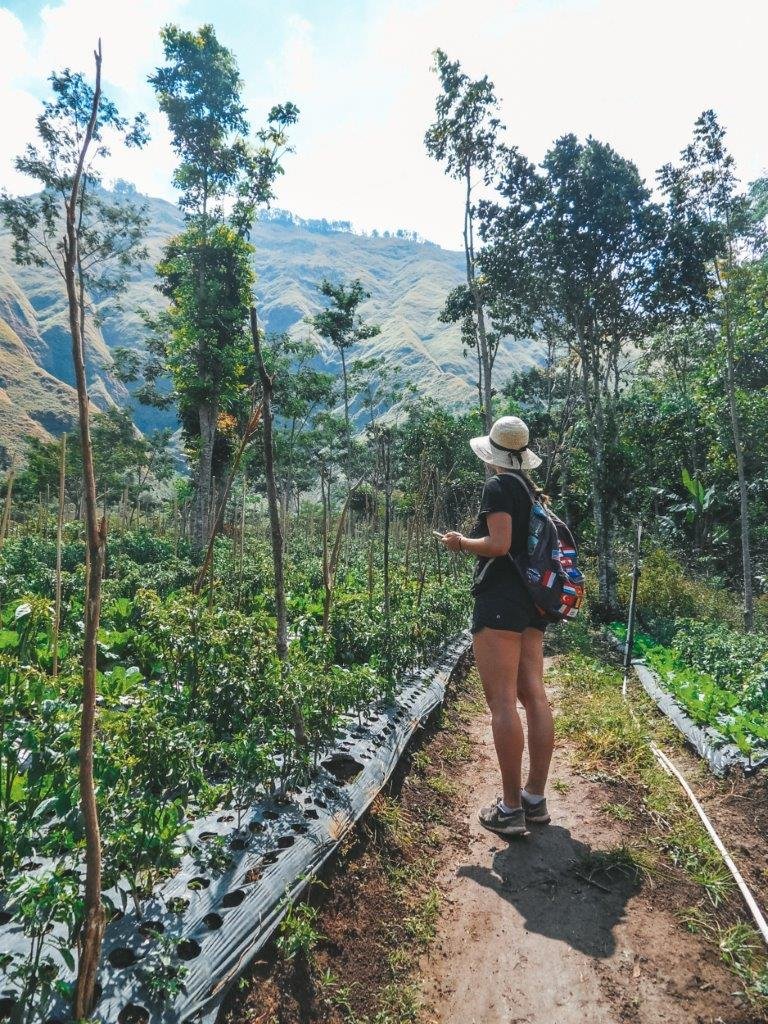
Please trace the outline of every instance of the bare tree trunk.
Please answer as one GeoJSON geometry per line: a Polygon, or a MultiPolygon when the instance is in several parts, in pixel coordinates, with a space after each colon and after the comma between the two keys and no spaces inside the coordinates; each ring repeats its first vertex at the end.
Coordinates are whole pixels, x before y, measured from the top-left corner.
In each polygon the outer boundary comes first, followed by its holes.
{"type": "Polygon", "coordinates": [[[413,512],[407,521],[406,534],[405,559],[404,564],[404,573],[405,581],[408,581],[410,573],[410,568],[411,550],[415,519],[415,512],[413,512]]]}
{"type": "Polygon", "coordinates": [[[346,363],[345,351],[343,345],[339,348],[342,366],[343,394],[345,421],[345,442],[346,446],[345,463],[345,470],[348,483],[350,479],[351,439],[351,428],[349,410],[349,400],[348,377],[346,363]]]}
{"type": "Polygon", "coordinates": [[[11,518],[12,498],[15,475],[15,456],[13,456],[11,462],[8,474],[3,516],[0,525],[0,550],[9,534],[11,518]]]}
{"type": "Polygon", "coordinates": [[[744,450],[739,412],[736,398],[734,342],[729,319],[726,324],[726,375],[727,391],[739,491],[740,523],[744,604],[743,612],[744,626],[747,631],[751,631],[754,623],[754,599],[749,514],[749,497],[745,469],[744,450]]]}
{"type": "Polygon", "coordinates": [[[596,537],[596,548],[598,567],[599,603],[605,617],[612,617],[618,608],[617,577],[613,546],[613,537],[611,509],[608,505],[603,488],[599,482],[599,477],[596,473],[592,488],[593,514],[596,537]]]}
{"type": "Polygon", "coordinates": [[[468,170],[465,176],[466,186],[464,226],[463,230],[465,251],[467,284],[475,310],[477,334],[478,358],[480,374],[479,388],[486,429],[490,430],[493,420],[492,395],[492,363],[488,340],[482,299],[475,275],[475,266],[471,195],[471,177],[468,170]]]}
{"type": "Polygon", "coordinates": [[[66,233],[64,241],[64,275],[67,293],[74,368],[78,401],[78,413],[82,454],[88,566],[84,615],[83,690],[79,750],[79,785],[86,844],[85,857],[86,867],[83,929],[74,1002],[74,1018],[89,1018],[93,1003],[105,921],[101,897],[101,840],[93,771],[93,751],[96,714],[97,640],[101,607],[101,589],[106,543],[106,522],[98,519],[97,498],[89,417],[89,403],[84,355],[84,295],[78,281],[82,282],[78,241],[77,217],[83,169],[97,122],[101,91],[101,42],[95,54],[96,74],[92,107],[66,207],[66,233]]]}
{"type": "Polygon", "coordinates": [[[172,504],[172,525],[173,547],[174,557],[178,556],[179,537],[180,529],[180,516],[178,504],[178,496],[174,493],[172,504]]]}
{"type": "Polygon", "coordinates": [[[348,491],[340,516],[332,549],[328,552],[328,532],[330,528],[330,494],[328,498],[328,509],[326,517],[327,528],[324,543],[324,585],[323,630],[327,633],[329,628],[334,592],[336,576],[341,553],[341,549],[351,498],[354,487],[348,491]]]}
{"type": "Polygon", "coordinates": [[[65,503],[66,461],[66,433],[61,436],[61,446],[59,464],[59,494],[57,524],[55,583],[54,623],[53,630],[53,655],[52,674],[54,679],[58,678],[59,658],[59,645],[61,614],[62,576],[62,546],[65,503]]]}
{"type": "Polygon", "coordinates": [[[368,551],[367,582],[368,596],[368,612],[372,615],[373,608],[374,586],[374,552],[375,536],[372,528],[369,535],[368,551]]]}
{"type": "Polygon", "coordinates": [[[240,522],[240,532],[238,549],[236,562],[238,574],[237,593],[237,606],[239,610],[241,605],[244,570],[244,546],[246,515],[247,477],[245,470],[243,476],[240,522]]]}
{"type": "Polygon", "coordinates": [[[250,315],[251,330],[257,368],[262,386],[262,410],[265,470],[274,573],[275,600],[277,623],[277,635],[276,646],[278,657],[283,661],[286,657],[288,648],[287,633],[287,614],[285,598],[284,567],[284,542],[274,462],[273,417],[272,409],[273,379],[267,371],[262,352],[256,309],[251,306],[250,315]]]}
{"type": "MultiPolygon", "coordinates": [[[[213,556],[215,540],[221,528],[233,481],[239,467],[243,454],[261,419],[263,410],[260,405],[252,411],[228,474],[217,499],[217,503],[210,518],[209,533],[204,557],[192,589],[196,594],[200,592],[207,576],[213,565],[213,556]]],[[[212,601],[213,587],[213,572],[211,571],[209,596],[212,601]]]]}
{"type": "MultiPolygon", "coordinates": [[[[250,310],[250,324],[256,363],[262,387],[262,410],[265,468],[274,574],[274,587],[277,623],[276,652],[283,665],[283,672],[287,671],[288,640],[284,572],[284,544],[274,462],[273,415],[272,409],[273,379],[268,373],[263,357],[256,309],[252,306],[250,310]]],[[[295,738],[298,745],[306,747],[308,743],[302,711],[297,701],[291,696],[290,700],[295,738]]]]}
{"type": "Polygon", "coordinates": [[[591,484],[598,567],[599,603],[603,616],[610,618],[618,608],[617,576],[613,548],[612,502],[608,500],[608,483],[605,466],[606,444],[606,417],[600,386],[600,377],[596,355],[589,351],[587,341],[581,338],[578,353],[581,363],[582,391],[592,450],[591,484]]]}
{"type": "Polygon", "coordinates": [[[383,606],[386,638],[385,657],[387,679],[391,684],[392,674],[391,651],[390,574],[390,533],[391,511],[391,436],[387,430],[382,433],[382,453],[384,488],[383,572],[383,606]]]}
{"type": "Polygon", "coordinates": [[[198,412],[200,431],[200,451],[198,465],[197,486],[192,538],[194,548],[200,553],[209,538],[212,501],[213,478],[212,473],[215,437],[218,414],[218,403],[214,401],[200,407],[198,412]]]}

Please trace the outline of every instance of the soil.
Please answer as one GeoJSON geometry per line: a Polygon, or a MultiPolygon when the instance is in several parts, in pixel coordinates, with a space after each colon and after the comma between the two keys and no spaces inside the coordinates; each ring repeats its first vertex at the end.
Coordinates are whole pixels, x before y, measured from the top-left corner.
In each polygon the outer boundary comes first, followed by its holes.
{"type": "MultiPolygon", "coordinates": [[[[487,713],[477,708],[447,729],[433,726],[405,758],[388,796],[379,801],[312,897],[320,909],[316,927],[323,935],[310,960],[300,957],[285,963],[273,948],[248,976],[246,990],[232,998],[222,1019],[228,1024],[339,1024],[343,1021],[436,1024],[735,1024],[757,1024],[766,1019],[738,994],[739,980],[726,969],[713,946],[683,928],[676,915],[701,897],[680,872],[639,876],[628,868],[601,869],[600,854],[632,841],[632,824],[615,820],[602,809],[609,802],[632,802],[622,787],[579,775],[573,766],[574,751],[561,742],[555,754],[549,800],[553,821],[510,844],[480,828],[476,811],[498,795],[498,776],[487,713]],[[442,895],[433,941],[418,945],[404,925],[420,898],[436,886],[442,895]],[[383,1011],[382,992],[416,981],[423,1008],[419,1012],[383,1011]],[[410,877],[407,886],[393,887],[392,869],[410,877]],[[451,781],[450,792],[435,784],[442,778],[451,781]],[[399,969],[391,955],[401,950],[399,969]]],[[[753,842],[764,844],[766,822],[750,797],[755,780],[727,783],[706,781],[703,794],[738,838],[732,851],[741,864],[749,851],[762,885],[766,886],[764,853],[755,858],[753,842]]],[[[682,749],[675,757],[685,771],[698,772],[695,761],[686,767],[682,749]]]]}
{"type": "Polygon", "coordinates": [[[736,771],[725,779],[718,779],[713,776],[704,762],[685,747],[674,754],[675,763],[685,774],[697,797],[720,835],[764,913],[768,907],[768,766],[748,776],[736,771]]]}

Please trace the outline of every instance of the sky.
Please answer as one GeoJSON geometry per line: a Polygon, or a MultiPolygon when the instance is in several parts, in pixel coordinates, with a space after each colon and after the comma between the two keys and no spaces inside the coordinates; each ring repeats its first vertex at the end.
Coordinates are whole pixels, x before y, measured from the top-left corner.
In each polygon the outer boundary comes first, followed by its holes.
{"type": "Polygon", "coordinates": [[[286,158],[276,204],[300,216],[350,220],[358,230],[406,228],[451,249],[461,247],[462,191],[424,151],[423,134],[433,117],[437,82],[430,69],[434,48],[441,47],[473,77],[489,75],[501,100],[507,140],[538,162],[554,139],[567,132],[600,138],[634,161],[651,185],[656,168],[675,157],[690,138],[693,123],[702,110],[714,107],[728,132],[728,142],[745,183],[768,171],[768,139],[766,126],[768,3],[759,0],[519,0],[235,0],[0,0],[0,184],[15,192],[29,190],[29,184],[13,169],[13,159],[31,138],[49,72],[67,67],[92,73],[95,40],[102,36],[104,89],[126,115],[146,111],[153,139],[147,150],[114,152],[104,177],[130,179],[142,192],[174,200],[171,176],[174,164],[167,130],[145,78],[163,60],[158,30],[170,21],[191,29],[209,21],[239,61],[252,125],[259,126],[272,104],[291,99],[302,111],[294,135],[295,153],[286,158]]]}

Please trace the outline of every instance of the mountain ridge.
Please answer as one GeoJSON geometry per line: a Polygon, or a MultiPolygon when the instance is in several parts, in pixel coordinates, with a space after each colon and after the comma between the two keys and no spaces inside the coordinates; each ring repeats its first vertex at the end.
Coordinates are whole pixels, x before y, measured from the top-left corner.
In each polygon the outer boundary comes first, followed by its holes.
{"type": "MultiPolygon", "coordinates": [[[[423,394],[438,395],[445,406],[459,408],[475,401],[474,357],[463,358],[458,326],[440,323],[439,316],[446,294],[464,280],[464,256],[406,232],[355,234],[347,222],[305,221],[285,211],[272,210],[256,223],[250,240],[254,246],[255,292],[262,320],[267,330],[306,337],[311,333],[306,320],[323,306],[318,287],[324,276],[338,281],[359,278],[370,295],[360,310],[367,321],[381,325],[381,333],[351,353],[355,356],[380,356],[401,368],[403,376],[423,394]]],[[[75,426],[76,408],[65,295],[62,282],[51,269],[14,265],[8,233],[0,230],[0,459],[7,462],[11,454],[23,454],[27,436],[51,437],[75,426]]],[[[166,240],[184,227],[181,211],[166,200],[133,194],[146,205],[150,223],[146,240],[149,258],[130,280],[119,308],[101,309],[105,315],[100,327],[89,321],[86,342],[86,359],[93,406],[130,402],[129,391],[111,375],[112,350],[118,346],[142,350],[145,336],[139,310],[158,311],[165,301],[155,287],[154,269],[166,240]]],[[[538,346],[531,340],[502,342],[496,364],[497,380],[538,360],[538,346]]],[[[134,405],[134,418],[142,431],[175,424],[175,414],[134,405]]],[[[338,353],[314,334],[320,364],[334,372],[339,370],[338,353]]]]}

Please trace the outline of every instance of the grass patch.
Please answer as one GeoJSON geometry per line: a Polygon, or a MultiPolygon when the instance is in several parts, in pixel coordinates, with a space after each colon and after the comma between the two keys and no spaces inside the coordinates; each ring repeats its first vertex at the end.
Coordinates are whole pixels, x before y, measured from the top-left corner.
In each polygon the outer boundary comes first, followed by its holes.
{"type": "Polygon", "coordinates": [[[382,793],[375,800],[371,810],[371,816],[367,824],[374,842],[380,846],[390,842],[407,849],[412,846],[414,838],[414,823],[408,816],[401,804],[397,799],[382,793]]]}
{"type": "Polygon", "coordinates": [[[413,912],[404,922],[404,927],[407,935],[423,948],[434,938],[441,902],[441,896],[439,890],[433,886],[424,896],[420,898],[413,912]]]}
{"type": "Polygon", "coordinates": [[[649,850],[624,844],[620,844],[606,850],[591,850],[577,861],[577,869],[592,881],[601,875],[607,878],[621,876],[630,880],[639,882],[650,878],[657,862],[649,850]]]}
{"type": "Polygon", "coordinates": [[[449,779],[436,775],[426,780],[426,784],[436,793],[441,796],[448,798],[455,797],[459,791],[459,787],[449,779]]]}
{"type": "Polygon", "coordinates": [[[629,822],[635,819],[635,814],[632,808],[623,803],[613,802],[607,802],[602,807],[603,812],[616,820],[623,822],[629,822]]]}

